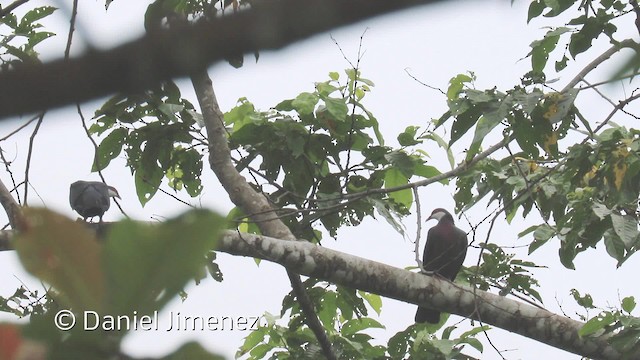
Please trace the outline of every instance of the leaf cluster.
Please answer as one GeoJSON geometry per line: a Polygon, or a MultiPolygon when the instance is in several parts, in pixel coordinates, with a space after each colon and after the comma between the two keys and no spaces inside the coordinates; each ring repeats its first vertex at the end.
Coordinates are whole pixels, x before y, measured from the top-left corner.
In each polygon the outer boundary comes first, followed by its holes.
{"type": "Polygon", "coordinates": [[[373,216],[376,211],[400,229],[394,217],[406,215],[414,199],[410,189],[369,195],[365,198],[353,197],[348,201],[343,200],[348,196],[406,185],[412,176],[430,177],[440,173],[437,169],[426,164],[424,153],[407,149],[421,143],[416,127],[407,128],[399,137],[402,148],[396,149],[384,145],[384,139],[378,128],[378,121],[361,102],[374,83],[360,76],[359,70],[348,69],[346,83],[340,83],[339,73],[331,72],[327,81],[316,83],[315,91],[302,93],[295,98],[283,101],[268,111],[259,111],[246,99],[240,99],[238,105],[225,114],[225,121],[229,128],[230,147],[242,151],[242,158],[238,159],[236,167],[239,171],[248,170],[252,176],[261,178],[260,191],[265,192],[279,209],[290,209],[295,215],[284,219],[297,236],[311,239],[315,237],[311,225],[318,219],[333,237],[342,225],[357,225],[367,216],[373,216]]]}
{"type": "Polygon", "coordinates": [[[140,202],[144,205],[154,196],[161,184],[163,178],[167,179],[169,187],[177,191],[184,189],[192,197],[198,196],[202,190],[200,178],[203,166],[202,157],[207,144],[198,124],[201,120],[201,115],[196,112],[192,104],[181,96],[179,89],[173,82],[169,81],[142,94],[130,96],[116,95],[105,103],[94,115],[95,122],[89,129],[91,134],[104,136],[98,147],[94,160],[92,171],[104,170],[124,149],[128,165],[134,177],[137,195],[140,202]]]}
{"type": "MultiPolygon", "coordinates": [[[[6,325],[17,332],[17,348],[33,343],[45,345],[47,357],[53,359],[83,358],[102,359],[112,358],[120,354],[120,342],[142,316],[151,316],[181,292],[188,281],[201,277],[207,262],[204,255],[214,247],[218,232],[223,229],[223,218],[204,210],[191,211],[163,224],[148,225],[127,221],[112,225],[103,243],[98,243],[91,231],[82,224],[46,210],[30,208],[26,215],[29,226],[16,242],[16,249],[23,264],[28,271],[56,289],[47,294],[49,302],[44,310],[37,306],[30,310],[31,320],[26,326],[6,325]],[[57,314],[60,310],[70,311],[76,317],[76,325],[64,331],[54,325],[59,324],[57,314]],[[86,310],[100,314],[99,326],[92,331],[87,331],[83,318],[86,310]],[[127,318],[123,326],[120,320],[109,322],[107,318],[116,319],[127,318]],[[175,241],[178,237],[184,241],[175,241]]],[[[195,344],[188,344],[174,354],[202,354],[204,359],[218,359],[195,344]]]]}
{"type": "Polygon", "coordinates": [[[0,71],[6,71],[23,63],[34,63],[39,62],[38,53],[34,48],[43,41],[55,35],[53,32],[46,31],[42,30],[43,26],[39,21],[53,14],[56,8],[49,6],[36,7],[26,12],[19,20],[15,14],[9,13],[0,18],[0,30],[9,29],[9,34],[0,36],[0,71]]]}

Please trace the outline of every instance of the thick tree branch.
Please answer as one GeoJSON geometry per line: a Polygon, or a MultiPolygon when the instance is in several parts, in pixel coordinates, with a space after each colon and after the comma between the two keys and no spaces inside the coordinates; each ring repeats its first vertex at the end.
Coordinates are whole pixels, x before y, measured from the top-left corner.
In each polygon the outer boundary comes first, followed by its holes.
{"type": "MultiPolygon", "coordinates": [[[[619,359],[623,357],[608,342],[609,336],[579,337],[578,332],[584,323],[515,300],[444,280],[439,278],[416,273],[312,244],[305,241],[291,241],[233,231],[224,231],[215,250],[234,255],[258,258],[278,263],[290,271],[336,284],[362,290],[413,304],[430,307],[442,311],[478,320],[569,352],[596,359],[619,359]]],[[[13,249],[10,243],[15,232],[12,230],[0,231],[0,251],[13,249]]],[[[624,354],[630,358],[640,358],[640,353],[624,354]]]]}
{"type": "MultiPolygon", "coordinates": [[[[619,359],[622,355],[607,343],[608,336],[590,337],[580,338],[578,331],[584,323],[517,301],[462,285],[449,282],[436,277],[423,275],[301,241],[286,241],[262,236],[226,231],[219,242],[217,250],[236,255],[260,258],[280,264],[288,269],[307,276],[381,295],[387,297],[475,319],[567,351],[594,359],[619,359]]],[[[630,358],[640,358],[639,354],[626,354],[630,358]]]]}
{"type": "MultiPolygon", "coordinates": [[[[10,225],[13,229],[20,229],[22,222],[22,214],[20,205],[17,203],[4,183],[0,179],[0,203],[3,207],[8,217],[10,225]]],[[[0,244],[0,250],[4,247],[0,244]]]]}
{"type": "MultiPolygon", "coordinates": [[[[247,181],[239,173],[233,165],[227,141],[227,136],[222,113],[217,102],[211,81],[206,71],[200,71],[190,76],[201,108],[209,142],[209,162],[211,168],[228,194],[233,203],[246,213],[251,214],[251,219],[257,222],[262,233],[284,239],[295,241],[295,237],[287,226],[279,219],[268,219],[269,214],[264,210],[271,210],[271,205],[264,195],[255,191],[247,181]]],[[[337,359],[336,354],[325,330],[317,316],[313,304],[307,294],[299,275],[287,269],[287,274],[290,280],[294,294],[305,316],[305,321],[316,337],[325,357],[330,360],[337,359]]]]}
{"type": "Polygon", "coordinates": [[[117,92],[130,93],[142,91],[168,79],[188,75],[213,63],[236,55],[263,50],[278,49],[321,32],[379,15],[417,5],[434,3],[440,0],[266,0],[254,3],[252,9],[208,22],[151,32],[139,39],[106,51],[93,51],[75,59],[54,61],[46,64],[27,65],[0,74],[0,118],[7,116],[39,111],[76,102],[82,102],[117,92]]]}

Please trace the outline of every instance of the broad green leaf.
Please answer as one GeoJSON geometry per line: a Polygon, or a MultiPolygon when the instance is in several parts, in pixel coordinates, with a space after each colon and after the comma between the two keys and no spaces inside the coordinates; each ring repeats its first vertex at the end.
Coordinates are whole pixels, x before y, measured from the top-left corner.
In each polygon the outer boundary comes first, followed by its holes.
{"type": "Polygon", "coordinates": [[[268,328],[262,327],[256,330],[252,331],[248,336],[246,336],[243,343],[236,353],[236,356],[239,357],[245,354],[250,351],[259,344],[264,341],[266,335],[268,331],[268,328]]]}
{"type": "Polygon", "coordinates": [[[345,99],[340,99],[330,98],[326,97],[328,98],[323,99],[327,109],[334,118],[339,121],[346,121],[348,113],[348,108],[345,102],[345,99]]]}
{"type": "Polygon", "coordinates": [[[451,79],[449,82],[449,87],[447,91],[447,99],[450,101],[457,99],[464,86],[465,83],[470,83],[473,79],[469,75],[463,74],[459,74],[451,79]]]}
{"type": "Polygon", "coordinates": [[[615,231],[609,231],[605,232],[604,237],[604,242],[607,253],[612,257],[618,261],[618,265],[620,265],[624,258],[626,248],[624,242],[620,238],[615,232],[615,231]]]}
{"type": "Polygon", "coordinates": [[[597,216],[602,220],[609,216],[612,212],[612,210],[608,209],[604,204],[597,202],[595,202],[592,207],[592,210],[596,216],[597,216]]]}
{"type": "Polygon", "coordinates": [[[76,222],[46,209],[30,208],[24,208],[26,227],[24,231],[20,232],[17,239],[14,243],[19,257],[26,270],[46,283],[52,285],[56,290],[61,292],[63,297],[71,307],[79,311],[88,310],[100,312],[105,310],[105,298],[106,290],[105,277],[102,266],[102,248],[97,242],[95,237],[83,222],[76,222]]]}
{"type": "MultiPolygon", "coordinates": [[[[441,172],[436,168],[432,166],[428,165],[420,164],[416,164],[414,168],[414,174],[418,176],[420,176],[424,178],[430,178],[441,174],[441,172]]],[[[448,184],[448,179],[444,179],[440,181],[440,182],[444,184],[448,184]]]]}
{"type": "Polygon", "coordinates": [[[626,297],[622,300],[621,304],[622,308],[625,312],[630,313],[634,310],[636,306],[636,302],[634,296],[629,296],[631,297],[626,297]]]}
{"type": "Polygon", "coordinates": [[[416,134],[419,127],[415,126],[408,126],[403,132],[398,135],[397,139],[400,145],[403,146],[410,146],[415,145],[421,143],[421,141],[416,139],[416,134]]]}
{"type": "Polygon", "coordinates": [[[383,329],[386,327],[374,319],[368,318],[355,318],[357,319],[352,319],[348,321],[342,326],[341,330],[342,336],[350,336],[360,332],[360,331],[365,330],[371,328],[379,328],[383,329]]]}
{"type": "Polygon", "coordinates": [[[479,106],[471,106],[463,112],[456,116],[453,124],[451,130],[451,138],[449,142],[449,147],[453,144],[458,140],[464,135],[466,134],[468,130],[476,124],[482,114],[482,112],[479,106]]]}
{"type": "Polygon", "coordinates": [[[58,9],[51,6],[43,6],[41,7],[37,7],[27,12],[22,19],[21,22],[30,24],[36,21],[46,17],[50,15],[58,9]]]}
{"type": "Polygon", "coordinates": [[[445,140],[437,134],[432,132],[431,132],[424,137],[427,138],[434,140],[441,148],[445,149],[447,154],[447,158],[451,168],[453,169],[455,165],[455,159],[451,150],[451,149],[445,140]]]}
{"type": "Polygon", "coordinates": [[[122,148],[126,141],[128,136],[128,130],[125,128],[117,128],[112,131],[102,141],[98,147],[92,167],[92,172],[104,170],[110,163],[110,161],[117,157],[122,152],[122,148]]]}
{"type": "Polygon", "coordinates": [[[588,336],[594,334],[599,331],[604,329],[607,326],[612,324],[615,320],[614,316],[609,313],[604,312],[591,319],[584,324],[578,332],[579,336],[583,337],[588,336]]]}
{"type": "Polygon", "coordinates": [[[102,261],[107,279],[110,312],[117,314],[129,314],[135,310],[139,314],[147,314],[160,309],[186,286],[187,282],[200,274],[206,265],[206,253],[213,249],[219,233],[225,227],[223,218],[208,211],[194,210],[160,224],[147,224],[126,220],[113,225],[103,248],[102,261]]]}
{"type": "Polygon", "coordinates": [[[527,22],[528,23],[534,18],[540,16],[546,7],[544,1],[540,0],[533,0],[530,5],[528,9],[527,22]]]}
{"type": "Polygon", "coordinates": [[[319,99],[317,95],[307,92],[303,92],[296,97],[291,104],[296,111],[302,115],[312,114],[319,99]]]}
{"type": "Polygon", "coordinates": [[[626,249],[630,249],[635,243],[639,233],[637,220],[636,220],[630,216],[623,216],[618,214],[612,213],[611,218],[614,230],[623,242],[626,249]]]}
{"type": "Polygon", "coordinates": [[[358,290],[358,294],[364,299],[367,301],[367,302],[373,309],[378,315],[380,315],[382,306],[382,299],[380,295],[370,293],[360,290],[358,290]]]}
{"type": "MultiPolygon", "coordinates": [[[[399,186],[405,185],[408,183],[408,179],[401,171],[394,167],[392,167],[386,170],[384,179],[385,183],[385,189],[393,188],[399,186]]],[[[396,191],[389,193],[389,197],[398,203],[404,205],[408,209],[410,208],[413,201],[413,195],[411,189],[404,189],[402,190],[396,191]]]]}

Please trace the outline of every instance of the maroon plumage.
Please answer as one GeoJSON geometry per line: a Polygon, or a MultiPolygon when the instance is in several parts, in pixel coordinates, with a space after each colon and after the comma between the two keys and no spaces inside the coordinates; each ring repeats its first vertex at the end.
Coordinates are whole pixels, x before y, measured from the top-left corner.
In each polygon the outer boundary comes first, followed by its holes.
{"type": "MultiPolygon", "coordinates": [[[[427,220],[434,219],[439,220],[437,224],[429,230],[423,255],[423,266],[424,270],[433,272],[452,281],[456,278],[456,276],[460,269],[465,258],[468,244],[466,233],[454,225],[454,221],[452,216],[448,211],[438,208],[433,211],[431,215],[427,220]]],[[[419,307],[416,313],[415,320],[418,323],[428,322],[434,324],[440,322],[440,312],[436,310],[419,307]]]]}

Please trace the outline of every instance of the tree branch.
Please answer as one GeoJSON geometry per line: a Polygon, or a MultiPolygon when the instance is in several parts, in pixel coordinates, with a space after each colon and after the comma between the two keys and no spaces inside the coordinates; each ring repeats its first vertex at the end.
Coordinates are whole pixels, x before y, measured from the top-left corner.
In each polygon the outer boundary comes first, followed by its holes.
{"type": "Polygon", "coordinates": [[[93,51],[75,59],[54,61],[46,64],[25,65],[0,74],[0,118],[85,101],[117,92],[132,93],[142,91],[171,78],[186,76],[215,62],[237,55],[262,50],[279,49],[318,33],[376,16],[413,6],[435,3],[443,0],[265,0],[254,4],[252,9],[209,21],[203,21],[191,26],[184,26],[151,32],[139,39],[106,51],[93,51]]]}
{"type": "MultiPolygon", "coordinates": [[[[255,191],[236,169],[232,161],[222,114],[216,99],[211,80],[206,71],[200,71],[191,76],[192,81],[201,109],[209,143],[209,162],[211,168],[228,194],[232,202],[246,213],[251,215],[252,220],[256,221],[262,233],[284,239],[296,241],[295,237],[287,226],[279,219],[269,219],[270,215],[264,210],[271,210],[271,205],[265,196],[255,191]]],[[[322,324],[316,314],[315,309],[307,293],[299,275],[287,269],[287,273],[297,300],[300,305],[305,317],[305,321],[316,337],[325,357],[330,360],[338,359],[322,324]]]]}
{"type": "MultiPolygon", "coordinates": [[[[610,335],[581,337],[577,333],[584,323],[515,300],[444,280],[435,276],[428,276],[326,248],[304,241],[291,241],[228,230],[223,232],[215,250],[233,255],[259,258],[280,264],[290,271],[336,284],[377,294],[386,297],[478,320],[561,349],[590,358],[599,359],[619,359],[623,357],[608,342],[610,335]]],[[[12,250],[11,241],[15,230],[0,231],[0,251],[12,250]]],[[[628,354],[626,358],[640,358],[640,352],[628,354]]]]}
{"type": "MultiPolygon", "coordinates": [[[[12,229],[20,229],[23,222],[22,219],[22,214],[20,205],[15,201],[10,192],[3,182],[0,179],[0,203],[3,207],[8,217],[10,225],[12,229]]],[[[0,245],[0,250],[4,248],[0,245]]]]}
{"type": "MultiPolygon", "coordinates": [[[[447,281],[434,276],[427,276],[312,244],[301,241],[288,241],[256,235],[226,231],[219,242],[217,250],[236,255],[260,258],[280,264],[288,269],[304,275],[333,283],[358,289],[414,304],[424,306],[478,320],[567,351],[594,359],[619,359],[622,355],[606,342],[610,336],[580,337],[577,333],[584,323],[520,302],[508,298],[447,281]]],[[[640,353],[624,354],[630,358],[639,358],[640,353]]]]}

